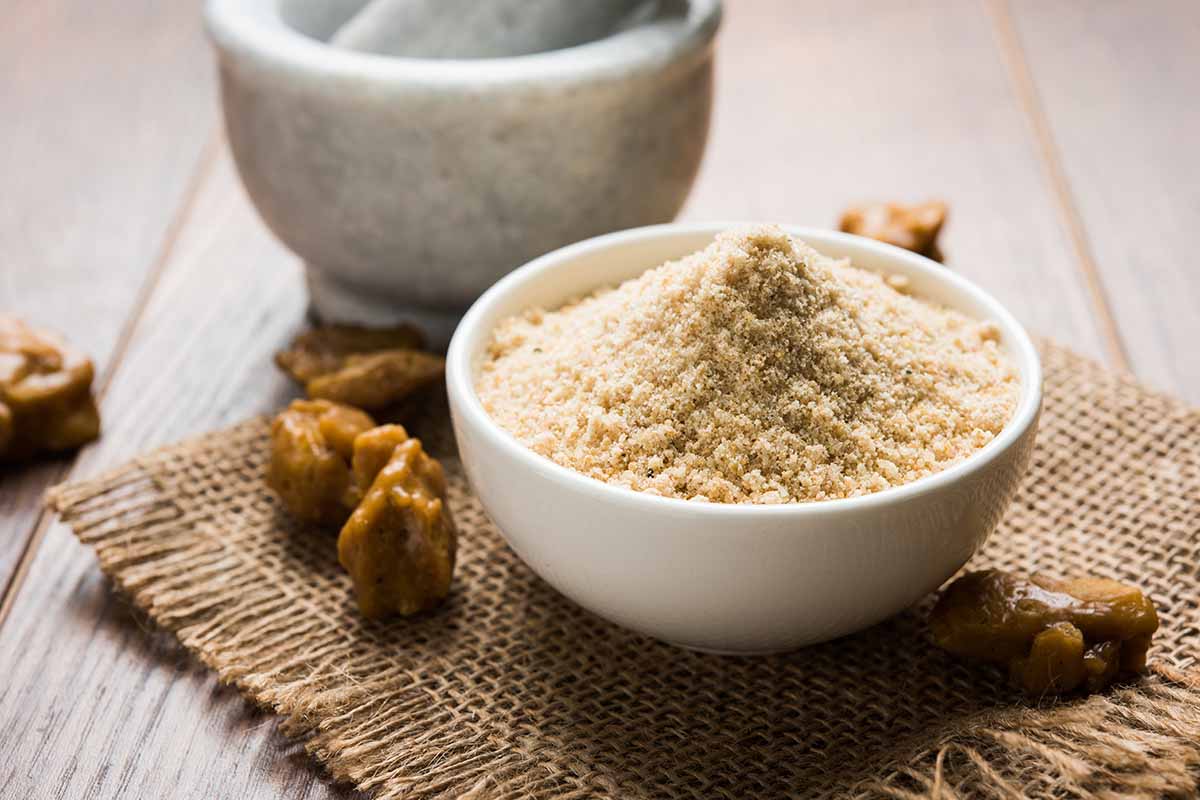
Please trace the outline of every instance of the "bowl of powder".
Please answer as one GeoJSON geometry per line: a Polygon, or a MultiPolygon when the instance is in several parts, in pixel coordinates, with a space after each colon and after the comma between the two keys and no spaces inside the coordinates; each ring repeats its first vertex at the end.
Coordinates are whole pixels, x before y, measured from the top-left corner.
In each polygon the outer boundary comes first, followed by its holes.
{"type": "Polygon", "coordinates": [[[795,227],[671,224],[601,236],[545,255],[502,279],[473,306],[454,335],[447,358],[447,382],[455,430],[465,469],[485,508],[515,551],[543,578],[577,603],[621,625],[690,648],[741,653],[781,651],[851,633],[906,608],[952,575],[993,531],[1027,465],[1041,403],[1041,372],[1034,344],[1008,311],[974,284],[919,255],[857,236],[795,227]]]}

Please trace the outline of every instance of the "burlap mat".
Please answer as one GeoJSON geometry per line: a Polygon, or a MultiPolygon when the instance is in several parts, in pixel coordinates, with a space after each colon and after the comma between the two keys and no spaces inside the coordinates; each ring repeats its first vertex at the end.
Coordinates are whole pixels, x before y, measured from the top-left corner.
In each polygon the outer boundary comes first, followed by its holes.
{"type": "Polygon", "coordinates": [[[106,476],[56,489],[51,501],[82,540],[95,548],[102,570],[160,625],[251,699],[286,716],[286,726],[333,775],[385,798],[656,798],[1141,796],[1196,795],[1200,777],[1200,450],[1200,414],[1056,347],[1045,348],[1046,406],[1033,469],[1001,527],[971,564],[1066,574],[1087,572],[1136,582],[1149,591],[1161,610],[1162,627],[1151,654],[1153,673],[1134,686],[1093,698],[1029,704],[1008,690],[1000,672],[961,665],[927,645],[922,606],[861,634],[782,657],[732,658],[689,653],[619,629],[572,605],[535,577],[504,545],[466,486],[443,422],[424,429],[428,444],[445,458],[462,545],[454,592],[447,606],[424,619],[368,624],[357,616],[331,536],[292,525],[263,483],[267,425],[262,419],[144,456],[106,476]]]}

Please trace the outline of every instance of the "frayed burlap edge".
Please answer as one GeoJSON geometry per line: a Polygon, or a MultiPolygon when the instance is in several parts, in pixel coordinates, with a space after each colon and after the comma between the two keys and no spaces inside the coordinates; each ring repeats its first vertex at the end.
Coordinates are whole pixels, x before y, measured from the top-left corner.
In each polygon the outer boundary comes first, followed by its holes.
{"type": "MultiPolygon", "coordinates": [[[[282,715],[281,732],[297,741],[334,779],[381,798],[417,797],[504,800],[533,797],[595,798],[607,789],[584,775],[530,773],[529,764],[536,755],[518,744],[507,757],[480,757],[477,742],[464,730],[460,741],[401,726],[378,736],[373,723],[391,697],[379,693],[388,675],[362,679],[381,659],[327,619],[305,597],[273,582],[270,570],[228,548],[202,529],[212,521],[203,513],[186,513],[165,494],[152,475],[158,464],[194,447],[208,450],[212,439],[203,437],[147,455],[89,482],[57,486],[47,493],[46,501],[83,543],[94,547],[101,569],[131,602],[178,639],[186,650],[254,704],[282,715]],[[413,771],[403,757],[379,758],[386,745],[408,737],[440,750],[438,769],[413,771]],[[403,778],[403,789],[392,785],[403,778]]],[[[268,420],[260,417],[222,433],[222,443],[261,437],[268,420]]],[[[429,707],[434,686],[405,701],[415,710],[429,707]]],[[[386,713],[404,717],[406,706],[388,702],[386,713]]]]}
{"type": "MultiPolygon", "coordinates": [[[[94,546],[103,572],[155,622],[175,634],[186,649],[253,702],[284,716],[282,731],[303,742],[306,749],[336,779],[368,791],[380,788],[402,764],[379,764],[372,758],[382,743],[371,738],[374,686],[339,680],[353,671],[336,662],[346,654],[347,641],[313,642],[310,609],[296,608],[303,600],[267,583],[256,565],[228,552],[205,536],[178,536],[181,526],[203,525],[204,519],[189,520],[160,492],[142,459],[99,479],[53,490],[48,500],[84,543],[94,546]],[[219,584],[198,579],[220,573],[219,584]]],[[[1080,703],[1040,708],[1007,708],[946,731],[932,747],[899,741],[882,776],[846,789],[844,796],[904,798],[1141,797],[1194,796],[1200,775],[1200,675],[1162,668],[1136,685],[1080,703]]],[[[453,743],[447,743],[442,773],[425,774],[410,786],[414,796],[454,796],[476,800],[514,800],[525,797],[594,797],[606,788],[559,776],[538,778],[529,772],[527,758],[511,755],[508,763],[490,761],[473,776],[471,765],[455,758],[453,743]]],[[[389,730],[388,739],[419,735],[418,731],[389,730]]],[[[257,435],[258,423],[240,428],[257,435]]],[[[827,789],[820,794],[837,797],[843,792],[827,789]]]]}
{"type": "MultiPolygon", "coordinates": [[[[299,593],[272,579],[272,568],[227,546],[210,529],[214,521],[202,503],[181,508],[154,477],[170,461],[179,470],[197,450],[219,460],[220,453],[261,439],[265,422],[259,418],[221,433],[144,456],[100,478],[53,489],[47,500],[82,541],[95,549],[102,570],[155,622],[175,634],[184,647],[252,701],[284,716],[283,732],[303,741],[307,750],[335,778],[382,797],[452,797],[489,798],[621,796],[620,788],[591,773],[535,768],[540,753],[530,744],[508,741],[489,749],[481,731],[470,727],[431,731],[396,724],[379,731],[378,718],[404,719],[407,708],[426,711],[436,701],[436,686],[407,687],[402,703],[378,690],[390,676],[371,673],[379,658],[369,629],[351,631],[299,593]],[[409,741],[439,752],[434,769],[427,760],[409,762],[396,743],[409,741]]],[[[872,759],[875,777],[852,782],[836,775],[794,796],[918,798],[1115,797],[1196,796],[1200,781],[1200,671],[1161,664],[1138,684],[1083,701],[1035,706],[1007,705],[940,727],[936,738],[909,734],[872,759]]],[[[229,503],[229,497],[214,496],[210,507],[229,503]]],[[[700,796],[683,789],[675,796],[700,796]]]]}
{"type": "Polygon", "coordinates": [[[1122,798],[1193,797],[1200,782],[1200,683],[1194,673],[1189,677],[1164,667],[1135,685],[1081,702],[1038,708],[1005,709],[946,731],[935,745],[898,754],[883,777],[862,782],[853,794],[858,797],[927,798],[954,800],[970,798],[1081,797],[1122,798]]]}

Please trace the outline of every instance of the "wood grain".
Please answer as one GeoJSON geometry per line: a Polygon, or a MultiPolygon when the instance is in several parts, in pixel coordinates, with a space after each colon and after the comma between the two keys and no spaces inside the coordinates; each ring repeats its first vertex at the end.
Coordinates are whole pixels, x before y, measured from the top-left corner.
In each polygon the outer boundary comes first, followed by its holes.
{"type": "Polygon", "coordinates": [[[742,0],[729,4],[719,46],[715,114],[710,146],[686,214],[690,218],[771,219],[821,227],[833,226],[844,206],[866,199],[945,199],[952,207],[943,246],[950,266],[994,293],[1030,328],[1098,358],[1106,355],[1066,232],[982,3],[856,1],[788,3],[766,0],[742,0]]]}
{"type": "MultiPolygon", "coordinates": [[[[344,796],[325,783],[302,751],[276,732],[275,718],[250,710],[233,689],[222,689],[176,645],[135,617],[99,574],[93,556],[57,522],[48,529],[0,635],[0,743],[0,797],[108,798],[112,797],[243,798],[344,796]]],[[[88,474],[149,448],[283,405],[294,389],[271,364],[271,354],[301,326],[306,302],[297,264],[263,229],[244,198],[227,159],[222,161],[198,196],[194,215],[179,238],[104,403],[109,434],[81,457],[75,474],[88,474]]]]}
{"type": "MultiPolygon", "coordinates": [[[[4,5],[0,34],[0,310],[15,311],[32,323],[57,329],[93,358],[101,375],[108,369],[124,328],[138,302],[205,145],[214,131],[211,68],[193,4],[106,0],[84,4],[73,0],[28,0],[4,5]]],[[[37,518],[42,490],[61,475],[70,457],[22,471],[0,472],[0,509],[4,522],[0,543],[0,593],[7,585],[37,518]]]]}
{"type": "Polygon", "coordinates": [[[1200,360],[1195,355],[1195,344],[1200,338],[1200,271],[1197,267],[1200,228],[1200,3],[1183,0],[1150,0],[1138,3],[1080,3],[1012,0],[1012,15],[1058,154],[1134,372],[1147,381],[1200,404],[1200,360]]]}
{"type": "MultiPolygon", "coordinates": [[[[953,207],[945,245],[951,264],[1006,301],[1032,327],[1099,357],[1106,352],[1067,227],[983,4],[737,0],[728,4],[719,57],[717,110],[709,153],[686,214],[689,218],[769,218],[828,227],[844,204],[861,199],[943,196],[953,207]]],[[[0,796],[246,798],[344,796],[276,731],[274,719],[249,711],[232,690],[219,688],[166,638],[132,615],[99,575],[92,556],[59,524],[46,529],[0,637],[0,796]]],[[[245,200],[227,159],[223,157],[202,188],[135,329],[104,401],[107,436],[81,457],[74,474],[89,475],[149,447],[210,429],[282,404],[293,390],[270,365],[270,354],[302,324],[305,299],[297,263],[267,235],[245,200]]],[[[91,250],[71,236],[40,278],[0,276],[2,303],[54,309],[45,294],[59,281],[76,291],[88,285],[86,253],[152,263],[156,239],[148,234],[154,197],[165,207],[182,192],[200,144],[168,154],[157,134],[143,133],[154,143],[146,160],[112,157],[98,181],[119,206],[100,220],[130,224],[120,209],[142,208],[138,228],[122,235],[152,242],[138,249],[107,227],[91,250]],[[162,171],[156,180],[178,184],[174,195],[147,182],[126,205],[114,188],[149,165],[162,171]]],[[[139,107],[129,130],[212,116],[211,86],[197,83],[187,98],[169,97],[175,79],[163,79],[164,108],[139,107]]],[[[81,318],[114,332],[96,334],[111,352],[129,311],[105,285],[81,318]]],[[[24,103],[34,104],[37,83],[68,69],[22,45],[28,63],[18,80],[0,69],[0,87],[10,94],[19,80],[29,82],[24,103]]],[[[0,196],[0,256],[27,259],[53,243],[50,233],[36,245],[10,245],[17,204],[0,196]]],[[[37,207],[92,208],[61,186],[38,189],[20,213],[37,217],[37,207]]],[[[19,38],[77,23],[27,1],[19,38]]],[[[1061,140],[1063,100],[1044,87],[1045,57],[1031,57],[1032,72],[1061,140]]],[[[1078,168],[1065,170],[1092,238],[1096,200],[1082,197],[1078,168]]],[[[176,52],[138,53],[150,74],[168,75],[176,52]]],[[[1074,10],[1038,5],[1039,24],[1069,25],[1074,10]]],[[[1184,352],[1186,325],[1161,326],[1168,352],[1184,352]]],[[[1028,31],[1031,3],[1018,8],[1022,41],[1033,51],[1038,37],[1028,31]]],[[[134,55],[96,54],[97,63],[124,64],[132,81],[134,55]]],[[[159,20],[173,3],[127,6],[159,20]]],[[[1180,173],[1195,176],[1200,159],[1182,150],[1180,173]]],[[[1130,171],[1124,193],[1141,198],[1144,185],[1130,171]]],[[[1112,281],[1101,240],[1094,238],[1105,281],[1112,281]]],[[[1174,293],[1194,287],[1189,277],[1172,276],[1174,293]]],[[[0,47],[0,67],[21,60],[0,47]]],[[[208,69],[208,57],[194,55],[192,69],[208,69]]],[[[107,115],[95,107],[92,119],[101,127],[107,115]]],[[[1114,297],[1122,323],[1131,318],[1114,297]]],[[[39,137],[19,134],[28,149],[39,137]]],[[[81,7],[63,0],[53,8],[81,7]]]]}

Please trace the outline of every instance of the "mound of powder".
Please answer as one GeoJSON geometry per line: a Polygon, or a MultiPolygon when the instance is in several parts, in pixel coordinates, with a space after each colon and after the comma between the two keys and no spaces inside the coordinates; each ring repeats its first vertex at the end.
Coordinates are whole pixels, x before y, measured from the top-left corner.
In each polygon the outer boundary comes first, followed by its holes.
{"type": "Polygon", "coordinates": [[[997,327],[901,293],[881,276],[829,258],[771,225],[723,233],[707,249],[550,312],[536,309],[498,325],[476,387],[487,413],[528,447],[565,467],[613,484],[670,497],[728,503],[775,503],[842,498],[874,492],[937,472],[981,448],[1000,431],[1014,412],[1019,390],[1017,371],[999,345],[997,327]]]}

